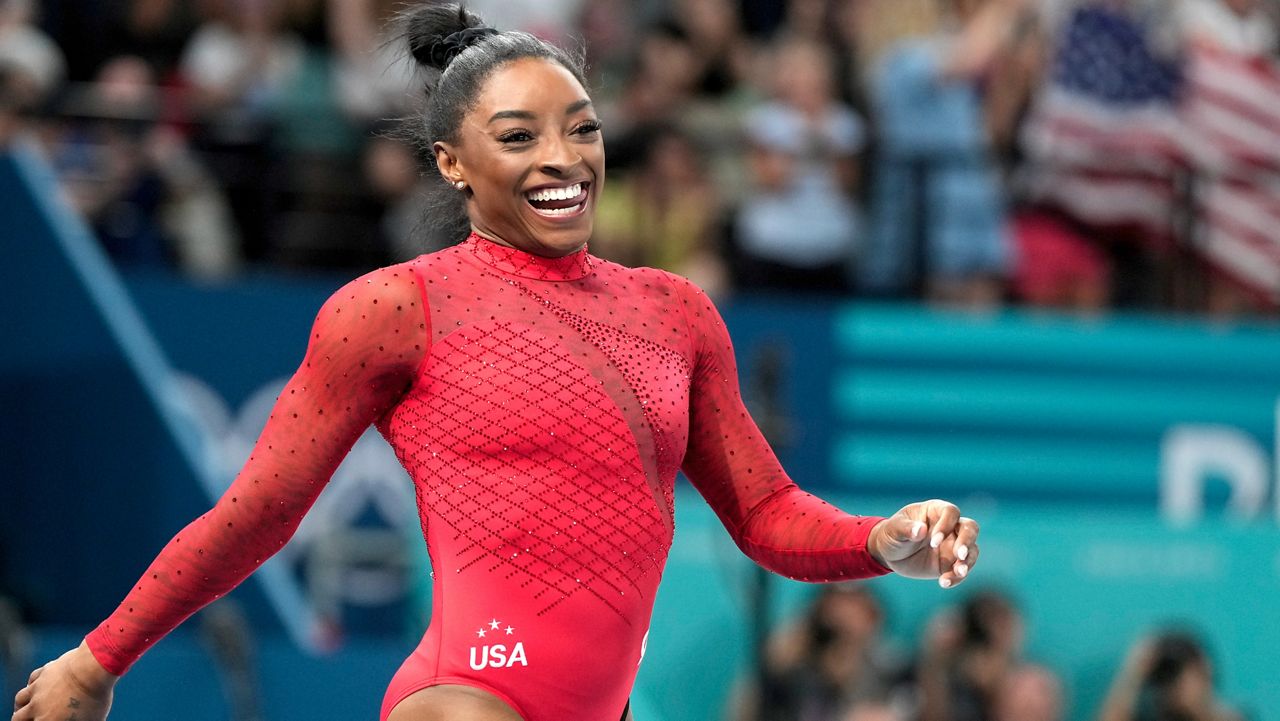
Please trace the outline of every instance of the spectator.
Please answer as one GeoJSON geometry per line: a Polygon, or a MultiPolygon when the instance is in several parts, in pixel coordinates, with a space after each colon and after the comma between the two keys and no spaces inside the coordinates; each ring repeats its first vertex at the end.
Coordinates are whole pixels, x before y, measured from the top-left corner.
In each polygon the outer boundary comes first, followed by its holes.
{"type": "Polygon", "coordinates": [[[860,44],[864,53],[885,47],[882,55],[873,59],[872,103],[882,141],[877,156],[868,241],[859,272],[864,287],[874,293],[901,294],[919,285],[930,300],[970,307],[991,306],[1000,300],[1012,260],[1012,248],[1005,226],[1005,202],[990,151],[978,81],[1004,46],[1023,10],[1023,0],[922,0],[918,2],[867,0],[873,3],[860,44]],[[888,37],[870,37],[877,30],[888,37]]]}
{"type": "Polygon", "coordinates": [[[855,702],[845,714],[840,717],[840,721],[905,721],[904,715],[891,704],[884,701],[877,701],[863,700],[855,702]]]}
{"type": "Polygon", "coordinates": [[[1077,311],[1088,314],[1103,311],[1110,304],[1113,269],[1107,253],[1086,233],[1068,217],[1048,209],[1027,209],[1018,213],[1013,220],[1012,226],[1018,249],[1013,276],[1012,289],[1016,298],[1029,305],[1077,311]]]}
{"type": "Polygon", "coordinates": [[[467,7],[482,17],[492,18],[505,30],[522,30],[561,46],[572,47],[574,36],[573,32],[585,4],[585,0],[541,0],[537,2],[524,2],[514,3],[507,0],[472,0],[467,7]]]}
{"type": "Polygon", "coordinates": [[[369,186],[382,203],[383,213],[379,223],[383,244],[397,262],[411,259],[423,253],[440,249],[444,244],[434,243],[420,232],[424,230],[422,221],[426,214],[426,183],[419,171],[412,147],[400,140],[377,135],[368,142],[364,155],[364,170],[369,186]]]}
{"type": "Polygon", "coordinates": [[[6,94],[16,106],[32,109],[38,107],[63,83],[66,71],[66,62],[62,52],[52,40],[33,24],[35,9],[33,0],[0,0],[0,68],[6,75],[6,94]]]}
{"type": "Polygon", "coordinates": [[[917,689],[920,721],[993,721],[997,695],[1020,662],[1024,637],[1022,617],[1011,599],[996,591],[984,591],[972,595],[957,612],[948,609],[937,615],[930,624],[924,650],[917,666],[917,689]]]}
{"type": "Polygon", "coordinates": [[[854,250],[859,222],[855,194],[859,153],[864,141],[862,120],[837,98],[833,58],[826,47],[801,39],[787,39],[777,46],[773,55],[772,100],[755,109],[747,118],[745,131],[749,141],[750,188],[737,211],[734,222],[736,281],[743,288],[766,288],[837,293],[847,289],[845,269],[854,250]]]}
{"type": "Polygon", "coordinates": [[[195,26],[196,18],[192,10],[192,3],[175,0],[130,0],[118,19],[120,30],[113,39],[114,55],[130,54],[143,58],[156,72],[162,82],[168,82],[177,71],[186,42],[195,26]]]}
{"type": "Polygon", "coordinates": [[[1130,648],[1128,655],[1112,682],[1099,714],[1100,721],[1240,721],[1240,715],[1218,698],[1214,688],[1215,681],[1213,665],[1200,640],[1193,635],[1182,631],[1170,631],[1139,641],[1130,648]]]}
{"type": "Polygon", "coordinates": [[[692,76],[698,94],[712,98],[723,98],[737,91],[748,69],[748,49],[737,8],[731,0],[672,0],[673,21],[689,39],[694,53],[694,63],[684,70],[692,76]]]}
{"type": "Polygon", "coordinates": [[[822,589],[802,622],[775,634],[769,641],[755,718],[765,721],[838,721],[855,716],[866,721],[880,721],[885,716],[875,713],[888,698],[892,683],[899,677],[901,665],[881,637],[884,615],[880,602],[865,585],[841,584],[822,589]]]}
{"type": "Polygon", "coordinates": [[[194,277],[225,277],[239,265],[238,241],[226,202],[181,136],[156,122],[161,102],[153,71],[141,57],[121,56],[105,63],[95,84],[68,98],[67,111],[74,116],[64,123],[50,126],[51,154],[73,204],[92,226],[109,255],[122,264],[158,266],[177,265],[194,277]]]}
{"type": "Polygon", "coordinates": [[[606,93],[620,85],[636,52],[639,38],[639,29],[647,26],[649,21],[631,0],[585,0],[579,21],[587,64],[594,85],[598,85],[606,93]]]}
{"type": "Polygon", "coordinates": [[[268,121],[279,98],[301,70],[304,57],[302,41],[283,27],[283,0],[219,0],[211,17],[197,28],[185,50],[182,61],[182,72],[191,86],[197,110],[225,127],[268,121]]]}
{"type": "Polygon", "coordinates": [[[328,26],[334,52],[334,92],[339,106],[350,121],[360,127],[370,127],[389,117],[405,115],[412,111],[413,85],[419,80],[415,66],[410,57],[396,51],[390,36],[396,27],[390,22],[398,3],[388,0],[333,0],[327,4],[328,26]]]}
{"type": "Polygon", "coordinates": [[[592,245],[593,252],[625,265],[657,267],[684,275],[713,296],[726,289],[727,277],[715,248],[715,235],[721,224],[721,205],[714,186],[707,176],[701,151],[685,133],[672,126],[660,126],[647,130],[641,162],[628,173],[607,183],[598,202],[592,245]]]}
{"type": "Polygon", "coordinates": [[[616,100],[607,104],[603,114],[611,136],[610,166],[615,167],[632,155],[639,155],[634,149],[641,137],[633,134],[646,127],[674,121],[692,101],[695,92],[694,77],[688,70],[696,61],[695,51],[689,38],[678,26],[668,22],[661,22],[650,26],[640,36],[632,67],[616,100]]]}
{"type": "Polygon", "coordinates": [[[997,688],[993,702],[992,721],[1062,721],[1064,717],[1064,696],[1061,681],[1049,669],[1032,664],[1023,664],[1012,669],[1003,679],[997,688]]]}

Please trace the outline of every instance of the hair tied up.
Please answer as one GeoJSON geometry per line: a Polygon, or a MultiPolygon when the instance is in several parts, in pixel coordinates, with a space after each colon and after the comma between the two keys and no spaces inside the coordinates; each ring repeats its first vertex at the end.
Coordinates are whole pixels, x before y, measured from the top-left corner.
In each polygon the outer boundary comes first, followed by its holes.
{"type": "Polygon", "coordinates": [[[428,50],[432,65],[442,69],[446,68],[453,59],[467,48],[487,37],[501,33],[497,29],[489,27],[473,27],[454,32],[431,44],[428,50]]]}

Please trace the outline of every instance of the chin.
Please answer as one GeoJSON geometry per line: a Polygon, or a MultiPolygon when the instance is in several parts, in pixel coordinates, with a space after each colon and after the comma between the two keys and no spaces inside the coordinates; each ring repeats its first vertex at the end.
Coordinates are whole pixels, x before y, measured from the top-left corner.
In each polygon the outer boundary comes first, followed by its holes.
{"type": "Polygon", "coordinates": [[[529,234],[534,243],[534,247],[545,251],[539,254],[553,256],[558,256],[570,254],[582,248],[589,240],[592,234],[593,224],[590,219],[586,218],[570,227],[551,228],[541,227],[535,227],[529,228],[529,234]]]}

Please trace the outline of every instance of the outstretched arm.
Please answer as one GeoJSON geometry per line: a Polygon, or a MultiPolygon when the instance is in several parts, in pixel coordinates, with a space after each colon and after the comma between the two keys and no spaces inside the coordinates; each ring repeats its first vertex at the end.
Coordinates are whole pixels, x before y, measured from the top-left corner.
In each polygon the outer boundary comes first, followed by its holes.
{"type": "Polygon", "coordinates": [[[690,437],[682,470],[715,511],[737,545],[750,558],[771,571],[797,580],[825,582],[877,576],[890,572],[867,551],[868,538],[881,517],[850,515],[799,489],[786,473],[742,402],[732,345],[721,317],[706,295],[685,281],[677,280],[695,350],[690,393],[690,437]]]}
{"type": "Polygon", "coordinates": [[[682,470],[707,501],[743,552],[763,567],[785,576],[802,581],[825,582],[872,577],[893,571],[915,578],[937,578],[945,588],[961,581],[977,558],[977,525],[944,500],[910,504],[889,518],[850,515],[798,488],[786,474],[742,402],[733,348],[722,319],[706,295],[686,281],[677,280],[690,332],[696,345],[690,396],[690,438],[682,470]]]}
{"type": "MultiPolygon", "coordinates": [[[[132,588],[120,606],[86,638],[85,645],[45,667],[16,701],[14,719],[45,719],[66,708],[68,693],[91,666],[83,656],[87,649],[103,671],[121,676],[149,647],[200,608],[230,591],[287,542],[346,453],[370,424],[393,407],[412,382],[429,343],[422,294],[411,270],[403,265],[375,271],[346,285],[331,297],[318,314],[302,364],[281,393],[247,463],[215,506],[175,535],[132,588]]],[[[90,686],[110,681],[94,671],[90,686]]],[[[79,719],[96,718],[81,712],[79,719]]]]}

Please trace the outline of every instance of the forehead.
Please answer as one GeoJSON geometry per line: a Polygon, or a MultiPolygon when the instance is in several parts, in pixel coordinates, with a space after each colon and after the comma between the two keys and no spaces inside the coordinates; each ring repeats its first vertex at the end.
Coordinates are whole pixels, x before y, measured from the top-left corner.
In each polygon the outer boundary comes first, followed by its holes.
{"type": "Polygon", "coordinates": [[[570,71],[556,61],[540,58],[524,58],[500,65],[485,79],[472,112],[483,124],[492,113],[507,110],[524,110],[540,114],[546,112],[561,116],[568,105],[589,97],[586,91],[570,71]]]}

